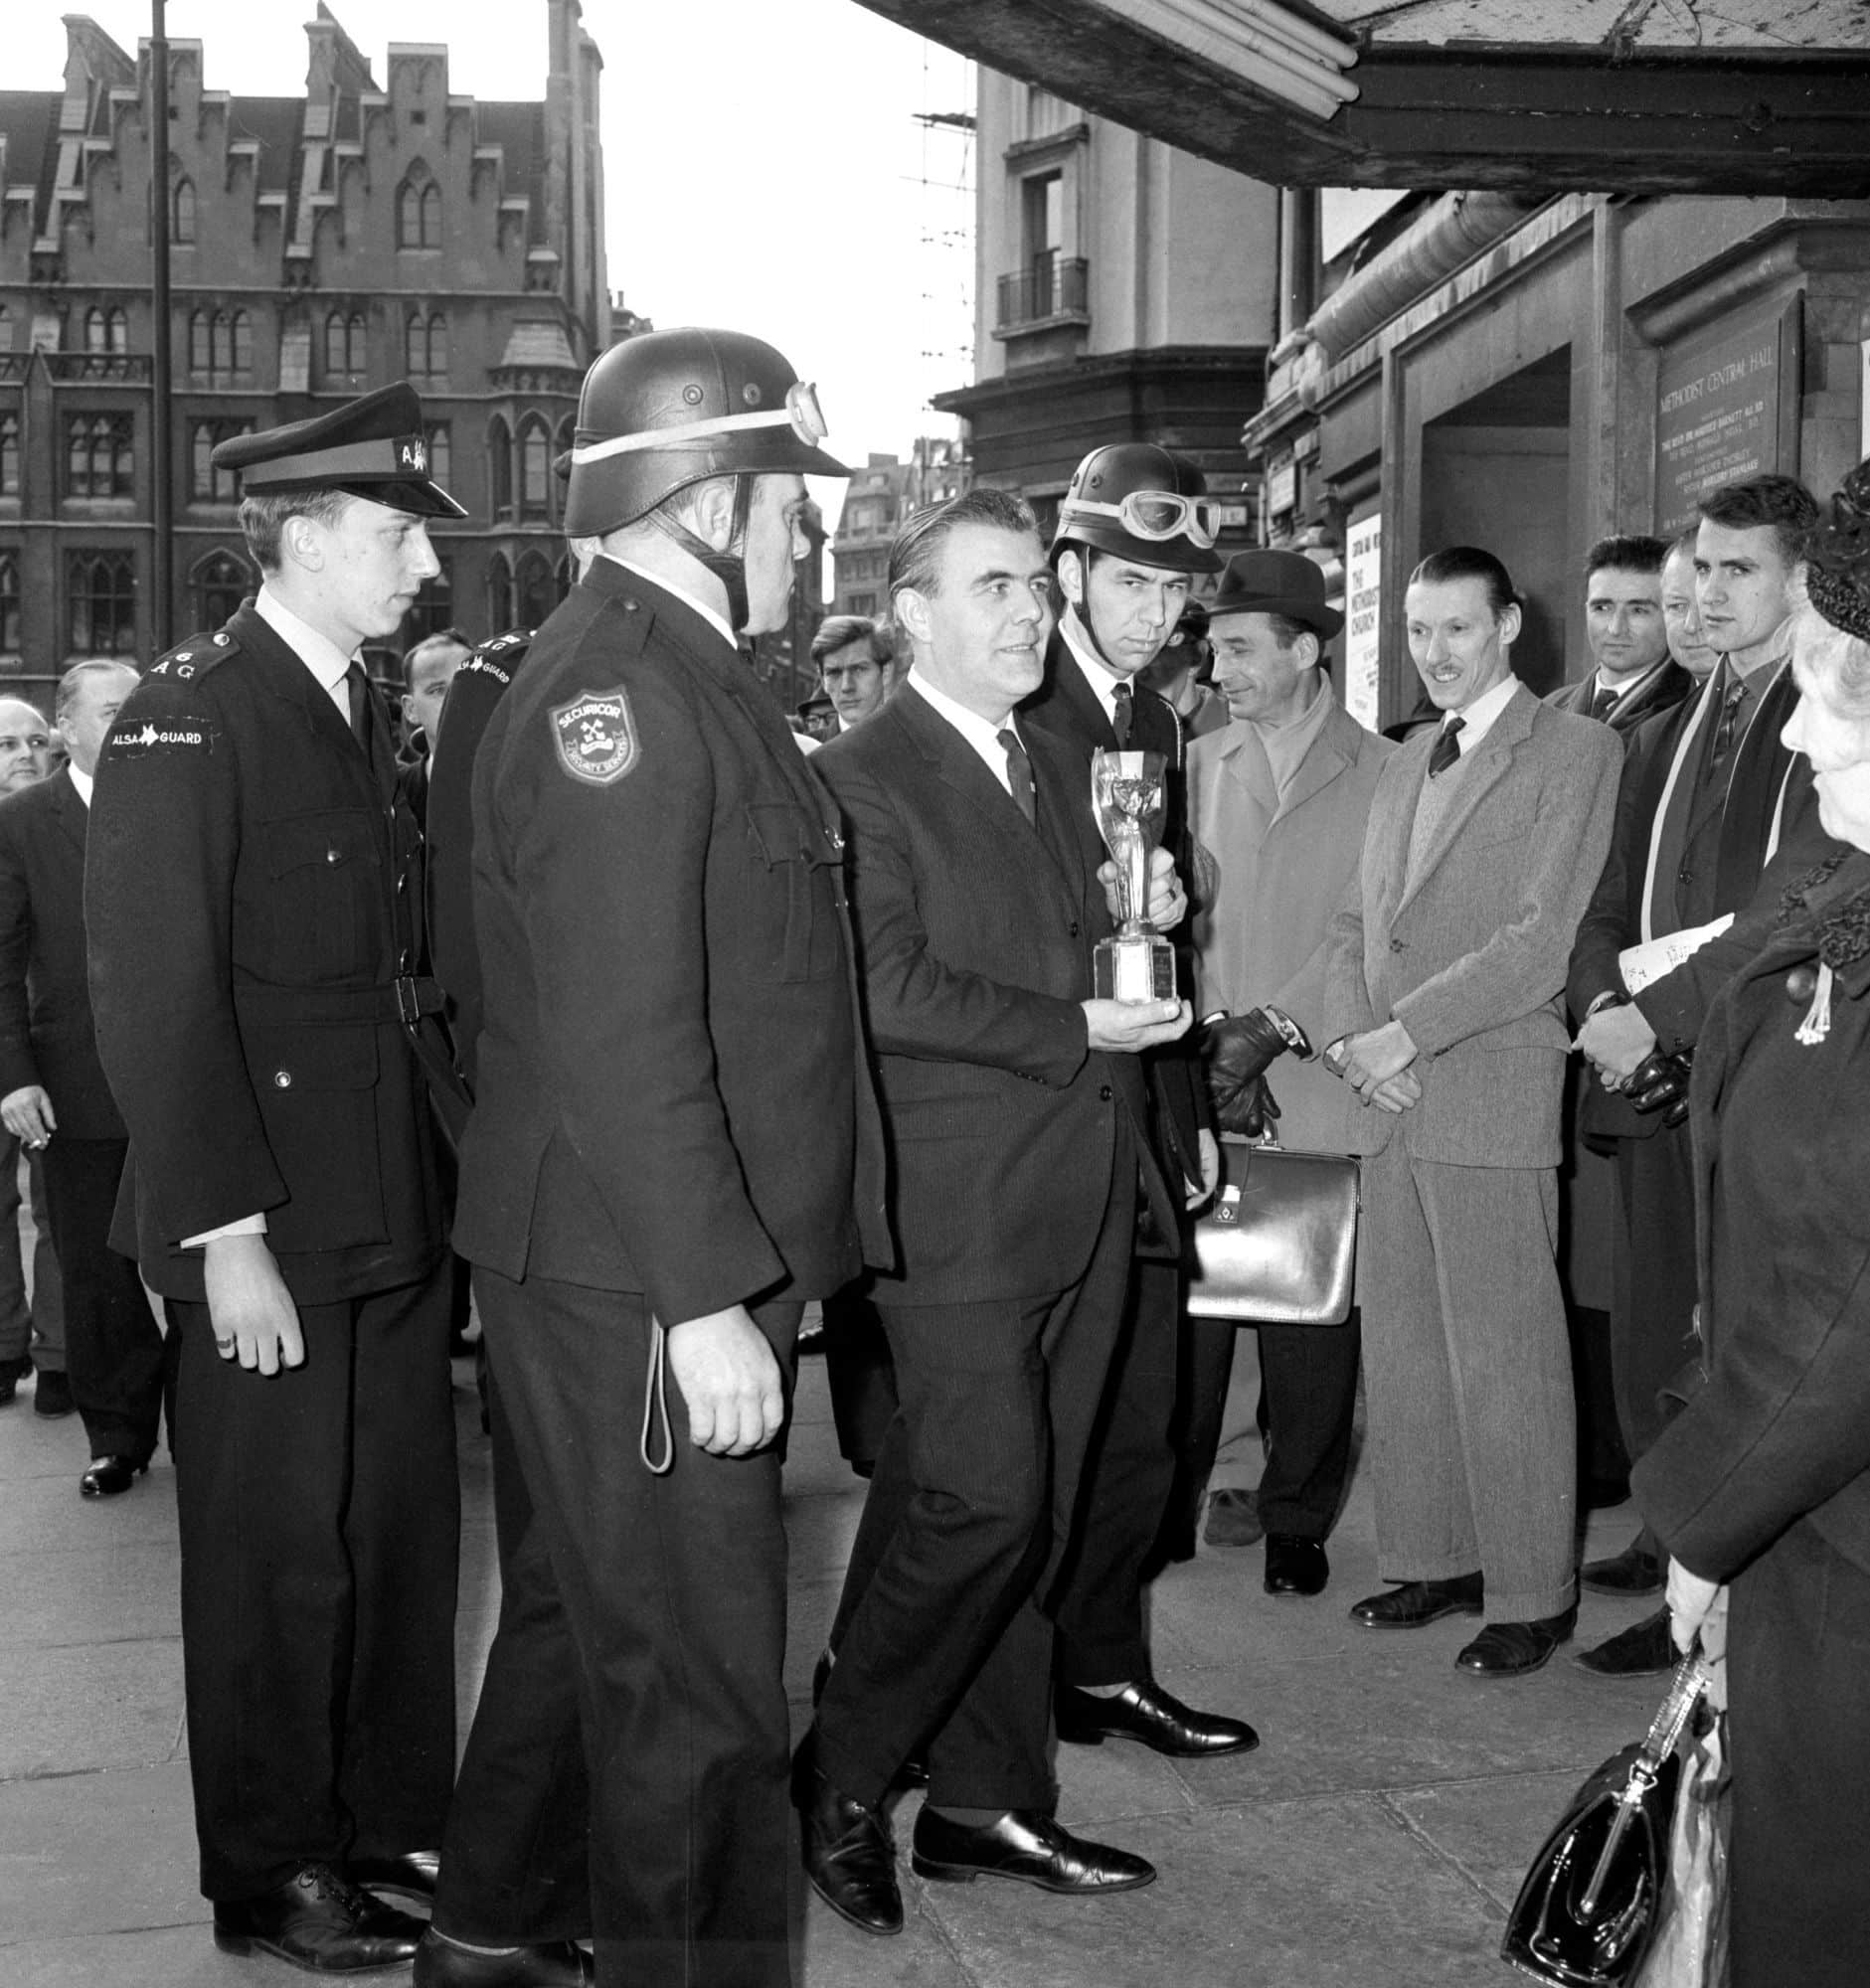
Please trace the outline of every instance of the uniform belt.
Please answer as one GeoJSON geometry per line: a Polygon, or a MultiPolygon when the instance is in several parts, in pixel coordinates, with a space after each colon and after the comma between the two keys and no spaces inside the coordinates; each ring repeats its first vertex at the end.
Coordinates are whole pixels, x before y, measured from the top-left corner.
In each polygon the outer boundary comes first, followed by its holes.
{"type": "Polygon", "coordinates": [[[316,1027],[390,1023],[412,1026],[422,1017],[442,1014],[444,1002],[439,984],[428,976],[403,975],[386,984],[362,988],[297,988],[247,983],[235,987],[235,1005],[242,1016],[266,1023],[316,1027]]]}

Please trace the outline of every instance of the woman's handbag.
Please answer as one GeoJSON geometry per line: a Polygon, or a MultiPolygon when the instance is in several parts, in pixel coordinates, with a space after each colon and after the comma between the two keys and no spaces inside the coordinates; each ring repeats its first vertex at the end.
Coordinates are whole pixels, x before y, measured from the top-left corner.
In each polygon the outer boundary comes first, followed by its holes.
{"type": "Polygon", "coordinates": [[[1681,1770],[1678,1743],[1707,1687],[1700,1656],[1690,1654],[1677,1668],[1670,1691],[1643,1740],[1611,1757],[1585,1781],[1533,1861],[1520,1890],[1501,1948],[1501,1957],[1535,1980],[1562,1988],[1630,1988],[1656,1936],[1670,1861],[1671,1824],[1681,1770]]]}
{"type": "Polygon", "coordinates": [[[1212,1204],[1196,1223],[1187,1308],[1194,1315],[1292,1325],[1339,1325],[1347,1319],[1351,1306],[1359,1194],[1358,1161],[1348,1156],[1301,1151],[1221,1135],[1222,1179],[1212,1204]]]}

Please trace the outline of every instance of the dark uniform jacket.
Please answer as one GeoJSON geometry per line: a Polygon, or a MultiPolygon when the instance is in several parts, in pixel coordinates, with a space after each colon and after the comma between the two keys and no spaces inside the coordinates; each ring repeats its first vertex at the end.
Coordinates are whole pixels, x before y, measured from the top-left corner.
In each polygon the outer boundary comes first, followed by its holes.
{"type": "MultiPolygon", "coordinates": [[[[1604,720],[1615,733],[1628,734],[1645,720],[1675,708],[1697,688],[1692,674],[1669,657],[1642,681],[1618,698],[1604,720]]],[[[1557,709],[1591,717],[1597,686],[1596,669],[1580,682],[1567,685],[1548,695],[1545,701],[1557,709]]]]}
{"type": "MultiPolygon", "coordinates": [[[[844,809],[870,1036],[889,1140],[899,1274],[876,1279],[880,1303],[948,1304],[1035,1296],[1068,1288],[1086,1269],[1107,1202],[1117,1110],[1129,1113],[1141,1148],[1148,1106],[1138,1058],[1090,1051],[1082,1003],[1092,992],[1092,947],[1112,928],[1097,869],[1103,857],[1079,754],[1034,727],[1025,727],[1040,825],[1033,827],[959,733],[911,686],[812,758],[844,809]]],[[[1173,1231],[1174,1207],[1153,1162],[1142,1167],[1154,1214],[1173,1231]]]]}
{"type": "MultiPolygon", "coordinates": [[[[1143,1060],[1149,1077],[1151,1146],[1167,1173],[1197,1184],[1201,1178],[1198,1132],[1213,1129],[1213,1115],[1202,1075],[1195,1030],[1173,1043],[1148,1053],[1143,1060]]],[[[1039,690],[1020,707],[1020,721],[1071,746],[1080,758],[1082,807],[1091,816],[1089,757],[1097,749],[1116,749],[1117,740],[1102,704],[1090,688],[1062,633],[1055,630],[1048,646],[1045,678],[1039,690]]],[[[1162,845],[1173,859],[1185,891],[1192,897],[1195,889],[1193,855],[1188,833],[1185,745],[1181,721],[1165,699],[1132,679],[1131,749],[1161,751],[1169,767],[1162,845]]],[[[1181,960],[1178,978],[1185,991],[1194,985],[1192,959],[1181,960]]]]}
{"type": "Polygon", "coordinates": [[[180,1242],[259,1211],[288,1288],[300,1303],[330,1302],[395,1287],[427,1274],[442,1242],[424,1083],[397,1017],[396,975],[413,969],[416,824],[394,795],[387,713],[372,693],[383,762],[374,770],[330,696],[249,601],[219,633],[194,636],[153,666],[117,716],[97,767],[85,873],[91,986],[102,1064],[132,1140],[114,1245],[138,1257],[147,1281],[166,1296],[203,1298],[203,1254],[180,1242]]]}
{"type": "Polygon", "coordinates": [[[27,1085],[40,1084],[51,1098],[59,1135],[69,1139],[121,1140],[126,1132],[99,1062],[87,980],[84,891],[88,810],[65,769],[0,802],[0,1097],[27,1085]]]}
{"type": "Polygon", "coordinates": [[[863,1061],[837,817],[770,697],[722,634],[678,596],[601,557],[537,634],[524,673],[499,700],[473,773],[473,913],[485,984],[476,1108],[463,1148],[455,1245],[460,1253],[517,1281],[530,1273],[600,1289],[639,1292],[669,1326],[749,1299],[824,1296],[852,1277],[868,1249],[885,1253],[880,1128],[863,1061]]]}
{"type": "Polygon", "coordinates": [[[1663,1431],[1632,1472],[1632,1492],[1666,1548],[1703,1578],[1729,1580],[1791,1527],[1808,1524],[1839,1554],[1870,1574],[1870,858],[1854,850],[1721,992],[1699,1036],[1692,1094],[1706,1387],[1663,1431]],[[1817,1043],[1800,1042],[1821,947],[1835,962],[1828,1033],[1817,1043]]]}

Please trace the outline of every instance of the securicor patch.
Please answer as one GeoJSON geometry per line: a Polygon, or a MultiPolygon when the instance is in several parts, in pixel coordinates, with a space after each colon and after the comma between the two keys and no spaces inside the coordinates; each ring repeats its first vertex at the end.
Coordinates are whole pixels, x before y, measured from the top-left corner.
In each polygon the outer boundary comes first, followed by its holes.
{"type": "Polygon", "coordinates": [[[566,770],[582,781],[596,785],[611,784],[629,771],[638,757],[637,739],[625,691],[621,686],[603,694],[582,691],[574,701],[550,710],[559,758],[566,770]]]}
{"type": "Polygon", "coordinates": [[[206,719],[187,717],[121,725],[109,735],[102,751],[105,759],[137,759],[153,753],[182,752],[213,753],[218,736],[218,728],[206,719]]]}

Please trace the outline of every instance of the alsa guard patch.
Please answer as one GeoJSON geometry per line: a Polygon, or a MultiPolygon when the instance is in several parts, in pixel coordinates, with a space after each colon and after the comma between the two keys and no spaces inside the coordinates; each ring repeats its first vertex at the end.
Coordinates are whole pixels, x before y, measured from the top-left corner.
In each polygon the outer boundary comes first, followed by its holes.
{"type": "Polygon", "coordinates": [[[610,784],[628,773],[638,757],[638,742],[626,694],[621,686],[604,693],[582,692],[571,702],[551,709],[550,714],[559,759],[567,771],[582,782],[601,786],[610,784]]]}
{"type": "Polygon", "coordinates": [[[214,753],[218,729],[208,720],[197,718],[170,718],[160,721],[147,720],[121,725],[110,733],[103,749],[103,757],[111,759],[138,759],[153,753],[185,752],[214,753]]]}

